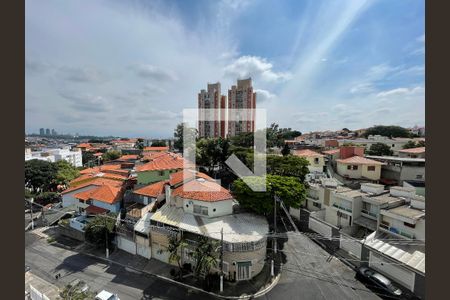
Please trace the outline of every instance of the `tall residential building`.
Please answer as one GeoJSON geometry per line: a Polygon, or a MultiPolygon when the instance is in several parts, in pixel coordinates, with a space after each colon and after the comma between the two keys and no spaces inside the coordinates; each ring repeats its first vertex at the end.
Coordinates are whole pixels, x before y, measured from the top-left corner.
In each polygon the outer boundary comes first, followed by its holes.
{"type": "Polygon", "coordinates": [[[57,136],[57,131],[56,133],[55,129],[52,129],[51,131],[51,135],[55,136],[56,134],[57,136]]]}
{"type": "Polygon", "coordinates": [[[225,137],[226,135],[225,111],[226,107],[226,96],[221,95],[221,86],[219,82],[207,85],[207,90],[201,90],[198,96],[199,121],[198,125],[199,133],[199,137],[203,137],[207,138],[212,137],[225,137]],[[207,112],[201,109],[215,109],[215,112],[207,112]],[[207,118],[212,121],[201,121],[202,117],[203,120],[207,118]]]}
{"type": "Polygon", "coordinates": [[[50,130],[51,129],[47,128],[45,133],[48,137],[51,133],[50,130]]]}
{"type": "Polygon", "coordinates": [[[44,128],[40,128],[39,133],[40,131],[40,136],[46,135],[45,134],[45,129],[44,128]]]}
{"type": "Polygon", "coordinates": [[[239,113],[228,111],[228,136],[235,136],[241,133],[251,132],[255,132],[255,119],[256,99],[256,94],[253,90],[251,77],[247,79],[237,80],[237,86],[233,85],[231,89],[228,90],[228,109],[253,109],[246,117],[244,121],[240,120],[243,116],[239,113]]]}

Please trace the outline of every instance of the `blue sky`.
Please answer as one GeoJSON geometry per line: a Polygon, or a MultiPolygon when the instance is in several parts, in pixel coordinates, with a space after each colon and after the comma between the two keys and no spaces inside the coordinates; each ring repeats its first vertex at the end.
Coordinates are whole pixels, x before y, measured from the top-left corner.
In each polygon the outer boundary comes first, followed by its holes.
{"type": "Polygon", "coordinates": [[[268,110],[267,120],[305,132],[314,130],[357,129],[377,124],[409,126],[424,125],[425,100],[424,71],[424,1],[357,0],[267,1],[260,0],[184,1],[69,1],[44,0],[26,2],[25,60],[26,64],[26,132],[38,132],[40,127],[51,128],[64,132],[88,134],[154,137],[169,137],[182,117],[182,108],[196,108],[197,94],[209,82],[221,81],[224,95],[237,78],[252,77],[257,94],[257,106],[268,110]]]}

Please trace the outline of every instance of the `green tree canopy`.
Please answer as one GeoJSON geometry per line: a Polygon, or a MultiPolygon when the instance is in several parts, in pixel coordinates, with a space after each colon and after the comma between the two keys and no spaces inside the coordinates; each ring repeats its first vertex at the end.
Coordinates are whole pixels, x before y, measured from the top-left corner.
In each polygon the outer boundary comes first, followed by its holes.
{"type": "Polygon", "coordinates": [[[233,194],[243,208],[246,208],[258,214],[265,215],[267,216],[273,212],[274,199],[272,195],[278,195],[285,205],[290,207],[299,208],[301,204],[304,200],[306,195],[305,188],[298,178],[275,175],[268,175],[265,177],[247,177],[255,184],[262,184],[266,183],[266,192],[255,192],[241,179],[234,181],[232,190],[233,194]]]}
{"type": "Polygon", "coordinates": [[[71,181],[79,176],[79,172],[77,168],[73,166],[68,162],[63,160],[56,162],[57,170],[58,168],[56,179],[56,183],[59,184],[67,184],[71,181]]]}
{"type": "Polygon", "coordinates": [[[408,149],[421,147],[425,147],[425,141],[422,140],[417,142],[417,143],[411,140],[412,141],[408,141],[403,147],[403,149],[408,149]]]}
{"type": "Polygon", "coordinates": [[[376,143],[371,145],[369,150],[366,153],[370,155],[383,156],[390,156],[394,153],[393,152],[390,147],[386,144],[382,143],[376,143]]]}
{"type": "Polygon", "coordinates": [[[410,137],[411,135],[408,129],[398,126],[388,126],[378,125],[369,128],[365,131],[364,136],[367,137],[370,135],[379,135],[393,138],[394,137],[410,137]]]}
{"type": "Polygon", "coordinates": [[[138,138],[135,144],[135,147],[140,150],[142,150],[144,147],[144,140],[142,138],[138,138]]]}
{"type": "Polygon", "coordinates": [[[216,267],[217,265],[218,252],[217,249],[219,245],[217,241],[212,240],[205,236],[201,236],[198,240],[197,248],[194,250],[193,257],[196,263],[194,269],[194,273],[196,277],[202,277],[207,275],[212,267],[216,267]]]}
{"type": "Polygon", "coordinates": [[[282,150],[281,149],[281,153],[284,157],[285,156],[290,154],[290,149],[288,144],[286,143],[285,143],[282,150]]]}
{"type": "Polygon", "coordinates": [[[97,158],[96,158],[92,152],[87,151],[83,151],[82,154],[82,164],[85,165],[91,162],[92,164],[95,163],[97,158]]]}
{"type": "Polygon", "coordinates": [[[121,152],[116,150],[110,150],[103,154],[102,157],[104,161],[109,161],[117,159],[121,157],[121,152]]]}
{"type": "Polygon", "coordinates": [[[95,244],[100,247],[105,247],[106,241],[106,235],[108,238],[108,244],[110,247],[113,237],[113,233],[115,228],[115,224],[117,216],[118,215],[114,213],[110,213],[106,215],[99,215],[95,216],[93,220],[89,222],[85,229],[85,237],[88,242],[95,244]]]}
{"type": "Polygon", "coordinates": [[[174,138],[175,138],[173,147],[181,152],[183,152],[184,148],[184,140],[183,136],[184,132],[184,127],[186,126],[188,131],[186,134],[190,135],[195,141],[197,135],[197,131],[195,128],[187,127],[187,124],[183,123],[179,123],[181,124],[178,124],[174,131],[174,138]]]}
{"type": "Polygon", "coordinates": [[[150,146],[158,147],[162,147],[167,146],[167,145],[165,140],[154,140],[156,141],[152,141],[152,145],[150,146]]]}
{"type": "Polygon", "coordinates": [[[58,172],[57,164],[50,162],[41,160],[33,159],[34,160],[25,161],[25,186],[29,187],[35,192],[38,188],[42,191],[50,191],[56,189],[56,180],[58,172]]]}

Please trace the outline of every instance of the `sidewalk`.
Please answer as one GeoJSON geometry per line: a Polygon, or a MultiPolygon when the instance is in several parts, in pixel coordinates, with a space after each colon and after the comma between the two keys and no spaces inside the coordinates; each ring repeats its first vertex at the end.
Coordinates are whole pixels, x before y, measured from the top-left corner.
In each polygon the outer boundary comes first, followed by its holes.
{"type": "MultiPolygon", "coordinates": [[[[213,295],[220,298],[229,299],[247,299],[261,296],[270,291],[277,283],[281,274],[281,270],[276,270],[276,276],[272,279],[270,275],[270,263],[266,263],[262,271],[255,277],[248,281],[231,282],[224,280],[224,291],[220,294],[218,285],[209,292],[204,290],[193,276],[185,278],[181,282],[173,278],[170,274],[170,270],[177,267],[166,264],[155,259],[147,259],[138,255],[134,255],[119,249],[115,249],[110,255],[108,261],[152,275],[168,280],[174,283],[181,284],[213,295]]],[[[104,249],[96,249],[90,246],[77,249],[83,253],[94,256],[101,259],[106,260],[104,249]]]]}

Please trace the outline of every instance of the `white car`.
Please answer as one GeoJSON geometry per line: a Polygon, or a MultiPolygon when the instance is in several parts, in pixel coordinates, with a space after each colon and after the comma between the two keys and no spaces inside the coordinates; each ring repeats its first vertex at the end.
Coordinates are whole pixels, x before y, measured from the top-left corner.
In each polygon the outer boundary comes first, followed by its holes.
{"type": "Polygon", "coordinates": [[[95,300],[120,300],[118,296],[117,295],[112,293],[105,290],[103,290],[98,294],[96,295],[95,300]]]}

